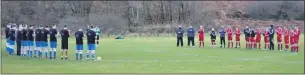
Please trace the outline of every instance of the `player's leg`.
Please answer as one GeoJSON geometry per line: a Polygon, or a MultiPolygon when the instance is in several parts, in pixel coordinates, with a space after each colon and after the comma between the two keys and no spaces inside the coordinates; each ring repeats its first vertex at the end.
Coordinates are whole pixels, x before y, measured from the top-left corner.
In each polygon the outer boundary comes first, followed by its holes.
{"type": "Polygon", "coordinates": [[[190,47],[190,43],[191,41],[190,37],[188,37],[188,47],[190,47]]]}
{"type": "Polygon", "coordinates": [[[80,48],[80,45],[76,45],[76,60],[78,60],[80,48]]]}
{"type": "Polygon", "coordinates": [[[194,37],[191,37],[192,46],[195,47],[194,37]]]}
{"type": "Polygon", "coordinates": [[[88,47],[86,54],[86,60],[88,60],[90,55],[91,48],[91,44],[88,44],[87,48],[88,47]]]}
{"type": "Polygon", "coordinates": [[[80,56],[79,55],[81,61],[82,59],[83,61],[83,57],[82,53],[83,49],[83,45],[80,45],[80,50],[78,51],[80,56]]]}
{"type": "Polygon", "coordinates": [[[97,47],[93,46],[91,52],[92,60],[96,59],[95,58],[95,52],[96,48],[97,47]]]}
{"type": "Polygon", "coordinates": [[[180,38],[178,36],[177,39],[176,46],[179,47],[180,38]]]}

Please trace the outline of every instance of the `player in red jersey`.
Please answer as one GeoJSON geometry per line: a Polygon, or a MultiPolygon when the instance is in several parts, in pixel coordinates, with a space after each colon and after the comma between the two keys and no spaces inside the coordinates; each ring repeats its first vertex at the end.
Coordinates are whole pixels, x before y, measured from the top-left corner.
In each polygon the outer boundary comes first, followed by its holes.
{"type": "Polygon", "coordinates": [[[256,38],[255,39],[256,43],[254,47],[257,49],[260,49],[261,45],[260,40],[261,42],[261,35],[262,33],[260,29],[258,27],[256,30],[256,38]],[[257,46],[258,46],[258,47],[257,48],[257,46]]]}
{"type": "Polygon", "coordinates": [[[269,41],[269,36],[268,29],[267,27],[264,31],[264,44],[265,42],[264,48],[265,50],[269,49],[270,46],[269,41]]]}
{"type": "Polygon", "coordinates": [[[295,34],[293,28],[291,28],[290,33],[290,42],[291,52],[295,52],[295,46],[294,45],[295,41],[294,37],[295,39],[295,34]]]}
{"type": "Polygon", "coordinates": [[[276,31],[277,35],[278,49],[280,51],[282,51],[282,28],[280,27],[278,27],[276,31]]]}
{"type": "Polygon", "coordinates": [[[203,48],[204,46],[204,29],[202,25],[201,24],[199,31],[198,30],[199,36],[199,47],[201,47],[201,44],[203,48]]]}
{"type": "Polygon", "coordinates": [[[284,41],[286,50],[285,51],[287,52],[289,48],[289,35],[290,37],[289,31],[286,26],[285,28],[284,26],[284,41]]]}
{"type": "Polygon", "coordinates": [[[295,35],[296,33],[295,38],[295,42],[296,52],[300,51],[299,50],[299,43],[298,45],[300,35],[300,31],[298,27],[295,27],[295,35]]]}
{"type": "Polygon", "coordinates": [[[233,48],[233,43],[232,38],[233,40],[232,34],[233,34],[231,26],[229,24],[229,27],[227,28],[228,42],[228,48],[233,48]]]}
{"type": "Polygon", "coordinates": [[[236,27],[235,34],[236,46],[235,48],[240,48],[240,38],[241,32],[238,27],[236,27]]]}

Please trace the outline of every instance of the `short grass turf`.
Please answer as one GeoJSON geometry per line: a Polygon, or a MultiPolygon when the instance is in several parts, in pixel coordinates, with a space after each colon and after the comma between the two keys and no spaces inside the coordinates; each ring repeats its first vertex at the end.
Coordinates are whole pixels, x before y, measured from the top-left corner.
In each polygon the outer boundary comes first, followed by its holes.
{"type": "MultiPolygon", "coordinates": [[[[300,50],[299,54],[295,54],[288,52],[284,52],[277,51],[277,43],[274,51],[262,50],[251,50],[245,49],[245,43],[242,39],[242,49],[228,48],[219,48],[220,43],[219,41],[219,37],[217,37],[217,48],[211,48],[209,35],[205,37],[205,48],[198,48],[198,40],[195,41],[197,46],[194,48],[188,48],[186,38],[184,38],[184,47],[176,47],[176,37],[126,37],[122,40],[116,40],[112,38],[103,38],[100,40],[100,44],[97,48],[96,52],[96,56],[101,56],[103,60],[99,61],[85,61],[87,60],[79,61],[75,60],[75,39],[71,38],[69,41],[69,60],[52,60],[43,58],[43,59],[23,57],[19,57],[14,55],[8,55],[5,51],[5,47],[4,40],[2,40],[2,65],[1,67],[2,73],[304,73],[304,43],[304,39],[303,34],[300,39],[300,50]]],[[[60,44],[58,44],[57,57],[60,57],[60,44]]],[[[86,45],[85,45],[84,49],[88,49],[86,45]]],[[[86,50],[83,51],[84,54],[86,50]]]]}

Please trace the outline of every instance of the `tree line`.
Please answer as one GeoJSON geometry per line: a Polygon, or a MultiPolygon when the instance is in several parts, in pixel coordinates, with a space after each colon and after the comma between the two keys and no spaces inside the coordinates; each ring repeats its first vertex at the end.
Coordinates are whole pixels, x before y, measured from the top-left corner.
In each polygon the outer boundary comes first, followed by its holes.
{"type": "Polygon", "coordinates": [[[2,1],[1,11],[2,15],[2,26],[8,23],[26,24],[35,25],[48,25],[57,24],[60,29],[64,25],[68,25],[73,32],[79,28],[85,28],[89,25],[95,25],[99,26],[103,34],[108,35],[121,35],[137,33],[138,34],[148,34],[152,35],[165,34],[173,34],[176,27],[180,25],[187,27],[188,25],[192,25],[197,28],[199,25],[203,25],[207,28],[215,27],[216,28],[222,25],[218,23],[214,20],[225,19],[248,20],[295,20],[304,20],[304,1],[2,1]]]}

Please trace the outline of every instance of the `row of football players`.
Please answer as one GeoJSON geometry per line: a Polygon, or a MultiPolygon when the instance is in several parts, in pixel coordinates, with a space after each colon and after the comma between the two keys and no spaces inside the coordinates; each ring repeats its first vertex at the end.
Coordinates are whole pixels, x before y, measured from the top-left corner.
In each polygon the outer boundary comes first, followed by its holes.
{"type": "MultiPolygon", "coordinates": [[[[40,27],[34,30],[34,26],[32,25],[28,28],[27,29],[27,25],[22,25],[20,24],[18,28],[16,24],[9,23],[5,29],[6,39],[6,51],[10,54],[14,54],[15,48],[15,43],[19,41],[20,41],[21,45],[20,53],[17,48],[17,55],[20,54],[23,56],[36,57],[42,58],[43,53],[41,52],[44,51],[45,58],[56,59],[57,38],[60,33],[61,37],[61,59],[68,59],[67,54],[68,56],[68,39],[70,36],[70,30],[68,30],[68,26],[66,24],[64,27],[59,33],[57,32],[56,25],[53,25],[51,29],[47,26],[43,27],[44,26],[38,26],[40,27]],[[34,46],[35,43],[35,48],[34,46]]],[[[88,25],[87,34],[87,40],[88,50],[86,54],[86,58],[89,59],[89,56],[92,56],[93,61],[94,60],[95,52],[94,54],[97,45],[99,32],[99,28],[98,27],[94,28],[93,26],[89,27],[88,25]]],[[[76,59],[82,59],[83,41],[84,35],[84,31],[83,33],[82,28],[80,28],[76,33],[75,31],[76,43],[76,50],[77,48],[76,55],[76,59]]]]}
{"type": "MultiPolygon", "coordinates": [[[[246,48],[253,49],[260,49],[261,47],[261,35],[265,36],[264,37],[264,45],[265,43],[264,49],[275,50],[270,45],[271,42],[273,44],[274,33],[278,34],[276,40],[278,44],[278,50],[281,51],[283,46],[282,42],[283,38],[284,40],[285,47],[287,52],[290,46],[291,47],[291,51],[294,52],[298,52],[299,46],[298,48],[298,44],[300,33],[300,29],[299,31],[298,27],[290,28],[284,27],[284,33],[283,30],[279,25],[276,29],[273,29],[273,25],[270,26],[265,28],[249,28],[247,25],[244,31],[246,44],[246,48]],[[284,37],[284,38],[281,37],[285,36],[284,37]]],[[[220,29],[220,31],[218,32],[220,35],[220,39],[223,40],[226,36],[224,35],[227,35],[228,42],[228,46],[229,48],[233,48],[233,31],[231,26],[228,26],[226,29],[223,25],[220,29]]],[[[240,48],[240,38],[241,32],[239,28],[237,26],[234,33],[235,35],[235,44],[236,44],[235,48],[240,48]]],[[[198,32],[199,34],[199,48],[204,42],[204,30],[203,26],[200,26],[200,28],[198,32]]],[[[211,41],[212,47],[215,47],[216,45],[216,41],[215,43],[217,33],[213,27],[211,32],[210,30],[211,41]]],[[[221,47],[224,47],[225,45],[225,41],[221,41],[221,47]],[[224,45],[222,44],[223,42],[224,44],[224,45]]]]}

